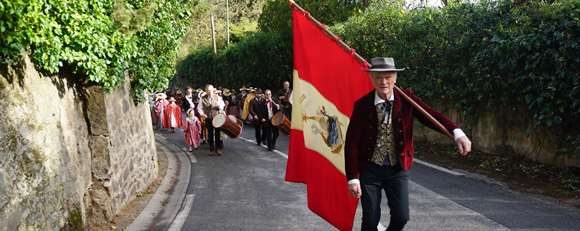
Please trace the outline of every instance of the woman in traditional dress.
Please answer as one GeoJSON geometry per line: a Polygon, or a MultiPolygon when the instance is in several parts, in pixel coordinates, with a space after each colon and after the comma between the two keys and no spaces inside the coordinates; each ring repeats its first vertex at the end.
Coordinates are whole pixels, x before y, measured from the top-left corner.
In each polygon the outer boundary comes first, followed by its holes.
{"type": "Polygon", "coordinates": [[[199,119],[196,117],[193,109],[191,109],[187,111],[187,115],[183,131],[184,131],[186,144],[188,147],[189,152],[192,152],[192,145],[196,150],[200,143],[201,127],[201,123],[199,119]]]}
{"type": "Polygon", "coordinates": [[[163,113],[164,115],[163,122],[163,126],[167,128],[171,128],[171,133],[175,133],[175,128],[181,128],[183,122],[182,117],[181,110],[180,106],[175,103],[176,101],[173,96],[169,99],[170,104],[166,106],[163,113]]]}
{"type": "Polygon", "coordinates": [[[164,109],[169,103],[170,102],[166,100],[166,95],[163,93],[157,93],[156,96],[156,101],[154,107],[154,111],[155,115],[153,123],[157,126],[157,129],[162,129],[163,117],[164,113],[164,109]]]}

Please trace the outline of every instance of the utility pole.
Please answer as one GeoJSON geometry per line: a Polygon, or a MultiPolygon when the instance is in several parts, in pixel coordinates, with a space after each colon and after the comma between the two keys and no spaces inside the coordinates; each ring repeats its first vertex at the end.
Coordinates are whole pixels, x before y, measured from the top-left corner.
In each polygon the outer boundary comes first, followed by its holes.
{"type": "Polygon", "coordinates": [[[226,17],[227,33],[227,37],[226,56],[226,67],[227,67],[225,71],[226,71],[226,84],[229,85],[229,64],[227,57],[229,46],[230,39],[229,24],[229,0],[226,0],[226,17]]]}
{"type": "Polygon", "coordinates": [[[227,48],[229,48],[230,37],[229,26],[229,0],[226,0],[226,19],[227,23],[226,21],[227,27],[227,48]]]}
{"type": "Polygon", "coordinates": [[[213,13],[210,14],[211,18],[212,37],[213,46],[214,64],[214,84],[218,85],[217,84],[217,51],[215,37],[214,18],[214,17],[213,13]]]}

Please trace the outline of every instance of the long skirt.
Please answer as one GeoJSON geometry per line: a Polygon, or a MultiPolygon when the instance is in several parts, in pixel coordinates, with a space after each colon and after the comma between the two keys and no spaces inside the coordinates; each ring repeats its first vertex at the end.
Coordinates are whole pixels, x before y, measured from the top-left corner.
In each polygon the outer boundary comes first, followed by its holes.
{"type": "Polygon", "coordinates": [[[228,115],[233,115],[237,118],[240,118],[238,107],[237,105],[232,105],[230,106],[229,104],[227,112],[228,115]]]}
{"type": "Polygon", "coordinates": [[[159,117],[158,125],[162,126],[162,123],[164,115],[164,107],[162,107],[161,110],[159,117]]]}

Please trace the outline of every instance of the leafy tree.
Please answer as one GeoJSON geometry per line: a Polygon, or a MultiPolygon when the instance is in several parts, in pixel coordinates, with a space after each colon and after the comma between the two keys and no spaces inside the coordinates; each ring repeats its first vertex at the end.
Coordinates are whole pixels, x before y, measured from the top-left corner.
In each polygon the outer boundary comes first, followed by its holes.
{"type": "MultiPolygon", "coordinates": [[[[345,21],[351,16],[362,13],[371,3],[376,2],[376,0],[365,0],[361,1],[357,0],[297,0],[299,1],[294,1],[307,11],[319,21],[328,25],[332,25],[335,23],[345,21]]],[[[291,35],[292,29],[292,11],[288,9],[288,5],[287,1],[275,0],[268,0],[264,7],[263,12],[259,20],[259,28],[263,31],[277,31],[282,33],[291,35]]]]}
{"type": "Polygon", "coordinates": [[[74,73],[104,87],[105,91],[109,91],[123,82],[125,74],[129,74],[134,95],[137,100],[144,100],[144,90],[153,91],[166,87],[168,78],[172,77],[175,69],[176,51],[179,47],[179,37],[186,32],[190,10],[198,2],[185,0],[88,0],[66,1],[40,0],[17,0],[0,2],[0,42],[1,46],[0,55],[3,63],[9,63],[29,49],[33,58],[41,68],[55,74],[66,64],[73,67],[74,73]]]}
{"type": "Polygon", "coordinates": [[[188,85],[196,87],[201,87],[206,84],[211,83],[216,85],[235,89],[243,85],[256,87],[276,89],[281,88],[281,83],[285,80],[290,80],[292,71],[292,67],[285,57],[291,56],[292,48],[280,42],[281,38],[279,33],[271,32],[254,32],[237,43],[231,45],[229,49],[218,49],[217,76],[217,80],[214,80],[213,73],[214,69],[213,65],[213,48],[209,46],[201,48],[181,61],[177,74],[178,82],[183,86],[188,85]]]}
{"type": "MultiPolygon", "coordinates": [[[[200,3],[195,9],[196,15],[192,16],[193,20],[187,33],[181,40],[182,46],[179,55],[179,59],[182,59],[190,53],[202,47],[207,46],[212,44],[211,35],[211,27],[210,14],[214,13],[214,20],[215,34],[218,41],[218,46],[225,46],[227,41],[226,0],[208,0],[200,3]]],[[[230,40],[231,43],[237,42],[245,36],[245,32],[257,31],[257,20],[262,11],[262,7],[266,0],[229,0],[230,40]]]]}

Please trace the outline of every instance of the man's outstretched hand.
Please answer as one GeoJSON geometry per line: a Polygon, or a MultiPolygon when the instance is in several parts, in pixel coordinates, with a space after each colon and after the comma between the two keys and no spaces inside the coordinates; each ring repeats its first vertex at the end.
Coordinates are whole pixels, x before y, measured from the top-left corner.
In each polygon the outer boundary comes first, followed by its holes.
{"type": "Polygon", "coordinates": [[[464,156],[471,151],[471,141],[466,137],[465,136],[458,138],[456,141],[456,143],[458,147],[458,152],[462,155],[464,156]]]}

